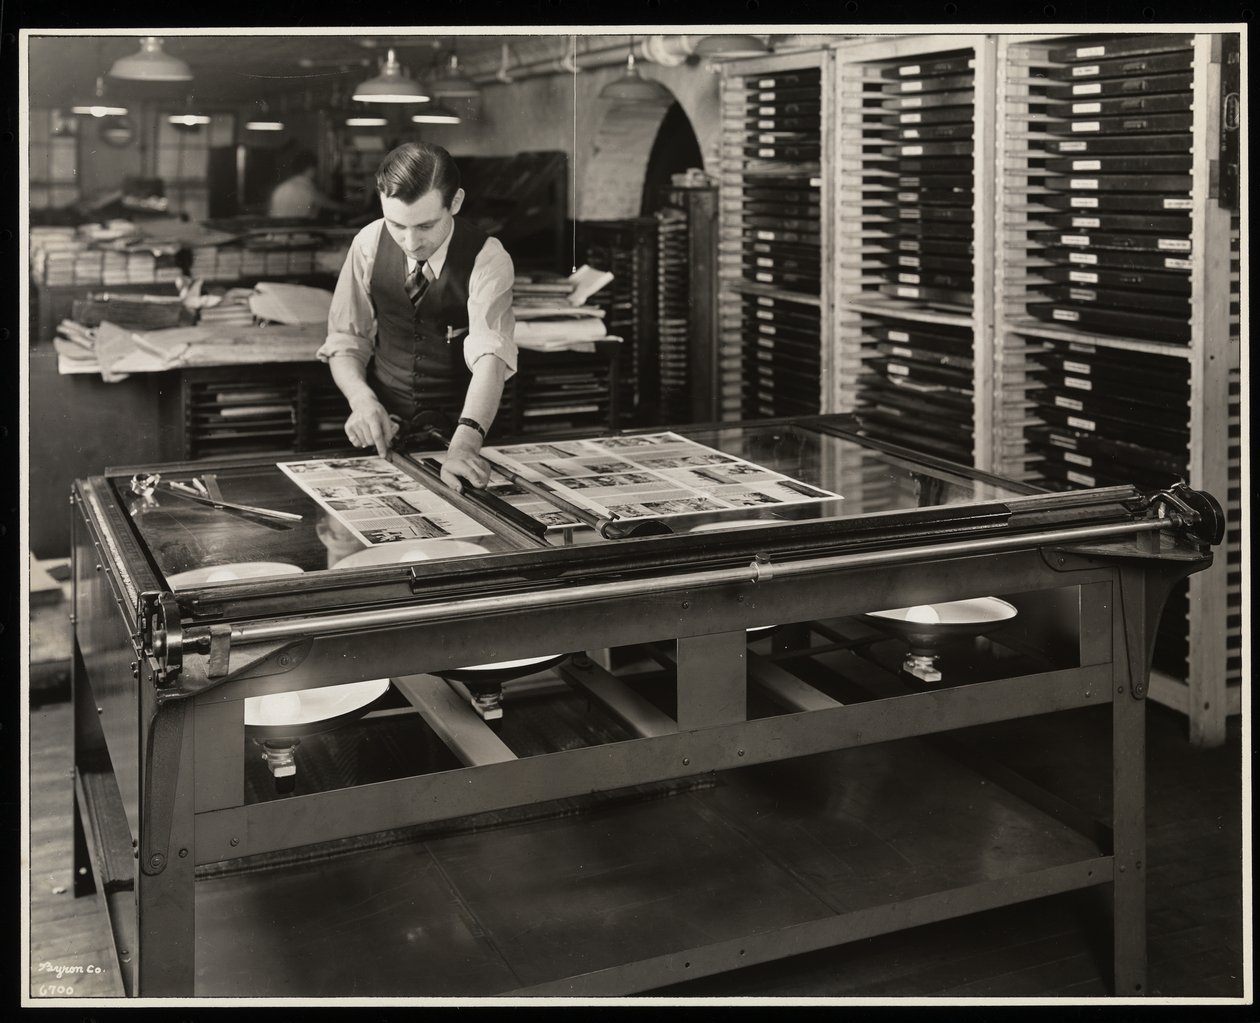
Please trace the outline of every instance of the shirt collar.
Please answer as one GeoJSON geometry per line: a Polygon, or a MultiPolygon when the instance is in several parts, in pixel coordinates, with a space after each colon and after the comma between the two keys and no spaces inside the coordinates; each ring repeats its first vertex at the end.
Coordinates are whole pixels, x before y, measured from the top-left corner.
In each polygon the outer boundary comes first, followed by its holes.
{"type": "MultiPolygon", "coordinates": [[[[427,261],[435,279],[441,275],[455,228],[452,220],[452,227],[446,238],[430,257],[427,261]]],[[[414,271],[418,262],[409,256],[405,256],[408,274],[414,271]]]]}

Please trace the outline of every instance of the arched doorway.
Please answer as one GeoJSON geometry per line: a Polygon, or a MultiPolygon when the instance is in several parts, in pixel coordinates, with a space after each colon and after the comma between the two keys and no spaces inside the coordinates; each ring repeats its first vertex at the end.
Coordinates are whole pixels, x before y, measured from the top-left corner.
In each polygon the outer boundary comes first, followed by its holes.
{"type": "Polygon", "coordinates": [[[650,215],[660,208],[662,190],[671,184],[672,175],[682,173],[691,168],[703,168],[703,158],[699,142],[690,120],[680,103],[675,102],[668,109],[658,129],[645,169],[640,214],[650,215]]]}

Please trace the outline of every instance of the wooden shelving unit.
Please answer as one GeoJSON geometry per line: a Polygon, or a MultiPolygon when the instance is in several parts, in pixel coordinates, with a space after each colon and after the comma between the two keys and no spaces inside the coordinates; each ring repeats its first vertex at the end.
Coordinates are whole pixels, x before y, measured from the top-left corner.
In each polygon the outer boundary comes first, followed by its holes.
{"type": "Polygon", "coordinates": [[[1179,478],[1216,496],[1226,508],[1231,528],[1212,568],[1189,581],[1169,601],[1156,647],[1150,697],[1187,715],[1193,743],[1212,746],[1224,742],[1226,718],[1241,706],[1241,561],[1239,424],[1238,217],[1219,201],[1223,36],[1201,33],[1154,37],[1150,52],[1117,65],[1111,53],[1126,43],[1097,37],[999,37],[998,146],[998,233],[1002,243],[995,281],[994,365],[1018,377],[1037,372],[1038,360],[1079,357],[1066,366],[1094,370],[1097,392],[1066,389],[1091,387],[1089,375],[1044,375],[1041,400],[1031,407],[1006,376],[996,375],[998,473],[1015,474],[1059,489],[1104,484],[1119,470],[1141,486],[1158,487],[1179,478]],[[1125,216],[1135,198],[1144,206],[1150,251],[1127,256],[1138,269],[1107,272],[1116,251],[1096,242],[1099,230],[1125,216]],[[1101,331],[1084,319],[1099,316],[1085,302],[1126,311],[1128,321],[1101,331]],[[1063,456],[1037,442],[1055,405],[1077,413],[1049,431],[1063,456]],[[1116,170],[1145,167],[1146,180],[1111,192],[1116,170]],[[1077,249],[1042,244],[1048,228],[1062,227],[1077,249]],[[1133,444],[1121,467],[1106,458],[1119,438],[1133,444]],[[1127,396],[1115,373],[1145,382],[1145,394],[1127,396]],[[1048,301],[1058,324],[1033,316],[1029,308],[1048,301]],[[1072,132],[1050,130],[1063,110],[1072,132]],[[1131,279],[1146,291],[1129,298],[1123,286],[1131,279]],[[1154,190],[1157,175],[1175,187],[1154,190]],[[1065,182],[1063,154],[1074,156],[1065,182]],[[1101,366],[1115,367],[1110,377],[1097,375],[1101,366]],[[1078,287],[1054,288],[1056,277],[1078,287]],[[1067,319],[1082,316],[1080,329],[1067,319]]]}
{"type": "Polygon", "coordinates": [[[833,58],[827,49],[729,63],[723,67],[720,94],[722,120],[718,248],[719,316],[717,326],[719,369],[716,384],[719,415],[723,419],[815,413],[826,408],[820,381],[827,378],[832,350],[830,320],[833,243],[832,186],[824,172],[832,142],[833,58]]]}
{"type": "Polygon", "coordinates": [[[1155,490],[1178,478],[1219,498],[1231,528],[1211,570],[1196,575],[1169,603],[1157,647],[1149,695],[1187,715],[1192,741],[1205,746],[1224,742],[1226,717],[1241,709],[1241,416],[1240,219],[1228,196],[1239,175],[1224,98],[1237,90],[1238,58],[1226,35],[1169,33],[1134,43],[1134,36],[912,35],[835,43],[825,51],[732,62],[722,68],[719,373],[724,417],[746,414],[739,386],[752,375],[744,342],[748,299],[817,307],[822,410],[864,413],[866,432],[1006,476],[1057,489],[1105,485],[1117,473],[1155,490]],[[745,278],[742,246],[749,132],[744,116],[752,77],[796,67],[821,67],[821,287],[817,296],[794,294],[745,278]],[[936,282],[914,281],[915,245],[951,236],[969,244],[970,272],[958,251],[922,252],[936,282]],[[1131,195],[1144,195],[1143,224],[1125,203],[1131,195]],[[1141,58],[1129,64],[1104,64],[1126,50],[1141,58]],[[1096,271],[1146,272],[1138,281],[1096,271]],[[1125,307],[1143,286],[1151,301],[1125,307]],[[1135,149],[1125,141],[1133,131],[1146,140],[1135,149]],[[959,225],[944,232],[905,225],[959,225]],[[1091,247],[1111,252],[1091,261],[1091,247]],[[1147,49],[1160,59],[1143,66],[1147,49]]]}

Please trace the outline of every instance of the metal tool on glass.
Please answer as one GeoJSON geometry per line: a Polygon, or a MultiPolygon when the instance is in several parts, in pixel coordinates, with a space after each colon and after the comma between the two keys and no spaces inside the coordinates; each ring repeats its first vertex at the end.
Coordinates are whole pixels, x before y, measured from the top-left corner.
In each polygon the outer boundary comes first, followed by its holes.
{"type": "Polygon", "coordinates": [[[157,491],[173,494],[199,503],[282,521],[302,521],[302,516],[298,514],[263,508],[214,499],[199,492],[194,486],[174,481],[163,483],[160,474],[137,475],[131,478],[131,491],[148,499],[157,491]]]}

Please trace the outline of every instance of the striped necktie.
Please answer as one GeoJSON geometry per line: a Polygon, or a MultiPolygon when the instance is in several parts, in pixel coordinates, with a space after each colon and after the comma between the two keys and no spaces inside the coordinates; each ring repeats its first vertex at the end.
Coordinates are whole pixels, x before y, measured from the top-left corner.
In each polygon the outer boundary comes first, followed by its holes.
{"type": "Polygon", "coordinates": [[[413,307],[417,306],[435,277],[427,261],[418,264],[406,278],[404,287],[413,307]]]}

